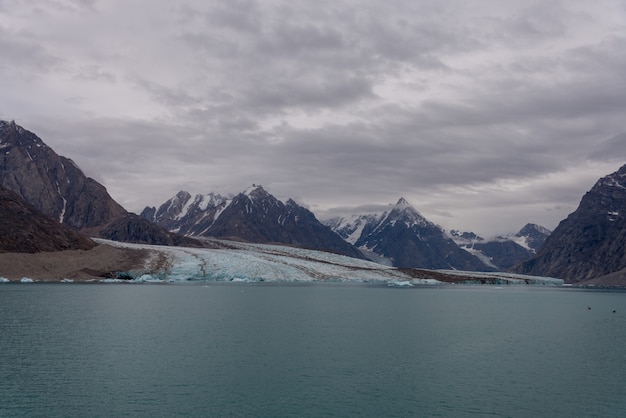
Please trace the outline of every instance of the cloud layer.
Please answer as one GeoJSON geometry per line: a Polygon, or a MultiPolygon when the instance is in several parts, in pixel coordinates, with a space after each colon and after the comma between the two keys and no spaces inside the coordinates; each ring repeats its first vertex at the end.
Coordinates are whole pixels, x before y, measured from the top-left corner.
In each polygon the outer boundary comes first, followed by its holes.
{"type": "Polygon", "coordinates": [[[75,160],[87,174],[104,183],[112,195],[130,210],[139,211],[146,205],[157,205],[183,188],[193,193],[241,191],[252,183],[260,183],[277,196],[296,198],[324,217],[356,205],[387,204],[403,196],[428,218],[449,228],[472,229],[485,235],[519,229],[525,222],[536,222],[552,228],[575,208],[583,193],[599,178],[626,163],[626,54],[626,7],[617,0],[551,2],[515,1],[504,2],[428,1],[196,1],[0,0],[0,118],[11,119],[37,133],[58,152],[75,160]]]}

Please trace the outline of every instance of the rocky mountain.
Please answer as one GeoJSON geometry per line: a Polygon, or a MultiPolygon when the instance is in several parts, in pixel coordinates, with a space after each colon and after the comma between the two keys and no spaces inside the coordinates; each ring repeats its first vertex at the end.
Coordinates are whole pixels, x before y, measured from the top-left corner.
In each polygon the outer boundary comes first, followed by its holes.
{"type": "Polygon", "coordinates": [[[358,258],[364,258],[363,254],[351,245],[340,238],[329,228],[318,221],[314,214],[291,199],[284,203],[269,193],[261,185],[255,185],[233,197],[227,197],[215,194],[191,196],[188,192],[181,191],[158,208],[146,207],[140,216],[163,227],[190,236],[236,239],[256,243],[277,243],[293,245],[305,248],[329,251],[358,258]]]}
{"type": "MultiPolygon", "coordinates": [[[[161,228],[129,213],[108,194],[106,188],[93,179],[86,176],[72,160],[57,154],[38,137],[13,122],[0,121],[0,186],[12,191],[38,210],[62,224],[86,235],[139,243],[166,244],[181,240],[161,228]],[[141,228],[141,234],[136,233],[141,228]]],[[[195,242],[195,246],[200,246],[200,242],[195,242]]]]}
{"type": "Polygon", "coordinates": [[[540,225],[528,223],[514,236],[519,239],[512,239],[522,246],[529,249],[535,254],[539,252],[548,237],[551,235],[552,231],[540,225]]]}
{"type": "Polygon", "coordinates": [[[147,207],[141,212],[141,217],[157,224],[168,230],[176,232],[185,235],[203,236],[213,224],[215,220],[227,206],[231,203],[234,196],[224,196],[212,193],[208,194],[198,194],[192,198],[191,194],[186,191],[180,191],[173,197],[161,205],[158,209],[154,207],[147,207]]]}
{"type": "Polygon", "coordinates": [[[44,214],[34,207],[23,200],[16,193],[0,187],[0,252],[32,253],[46,251],[55,251],[77,249],[92,249],[96,244],[79,233],[61,224],[54,219],[44,214]]]}
{"type": "Polygon", "coordinates": [[[11,122],[0,121],[0,185],[15,192],[28,202],[47,215],[74,229],[92,228],[105,224],[126,213],[122,206],[113,200],[102,185],[85,175],[72,160],[58,155],[39,138],[34,134],[11,122]]]}
{"type": "Polygon", "coordinates": [[[616,272],[622,271],[620,278],[626,281],[626,164],[617,171],[600,179],[583,197],[577,209],[558,225],[554,232],[548,237],[536,257],[517,266],[512,270],[522,273],[557,277],[563,279],[568,283],[574,283],[590,280],[595,280],[607,275],[617,280],[616,272]]]}
{"type": "Polygon", "coordinates": [[[486,265],[473,255],[462,249],[438,226],[427,220],[402,197],[395,205],[390,205],[389,209],[378,213],[358,214],[347,217],[330,219],[325,222],[340,236],[348,242],[354,245],[372,259],[381,262],[386,262],[396,267],[408,268],[451,269],[474,271],[490,271],[496,269],[486,265]]]}
{"type": "Polygon", "coordinates": [[[520,231],[515,234],[499,236],[486,240],[472,232],[462,232],[451,230],[450,234],[452,238],[459,246],[477,257],[487,265],[500,270],[506,270],[517,264],[532,258],[542,246],[544,241],[552,233],[548,229],[539,225],[529,223],[523,227],[520,231]]]}

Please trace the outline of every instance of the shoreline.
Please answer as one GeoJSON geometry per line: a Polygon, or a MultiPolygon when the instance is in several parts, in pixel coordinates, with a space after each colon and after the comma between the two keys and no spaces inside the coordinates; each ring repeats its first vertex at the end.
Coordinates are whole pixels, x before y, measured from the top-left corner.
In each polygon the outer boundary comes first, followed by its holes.
{"type": "Polygon", "coordinates": [[[144,249],[117,248],[106,244],[99,244],[91,250],[72,250],[52,252],[26,253],[0,253],[0,276],[12,282],[19,282],[23,277],[40,282],[58,282],[64,279],[72,280],[81,282],[96,279],[114,278],[117,273],[129,271],[138,271],[150,268],[153,261],[152,252],[144,249]]]}

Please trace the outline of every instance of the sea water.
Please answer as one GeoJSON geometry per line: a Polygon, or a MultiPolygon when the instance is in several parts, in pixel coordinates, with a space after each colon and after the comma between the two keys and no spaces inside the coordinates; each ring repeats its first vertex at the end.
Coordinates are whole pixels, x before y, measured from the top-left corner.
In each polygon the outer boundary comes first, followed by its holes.
{"type": "Polygon", "coordinates": [[[185,416],[342,417],[351,416],[394,417],[416,416],[607,417],[626,416],[626,293],[555,288],[475,286],[441,286],[405,289],[349,284],[192,284],[166,285],[38,284],[0,284],[0,416],[93,417],[133,416],[160,417],[185,416]]]}

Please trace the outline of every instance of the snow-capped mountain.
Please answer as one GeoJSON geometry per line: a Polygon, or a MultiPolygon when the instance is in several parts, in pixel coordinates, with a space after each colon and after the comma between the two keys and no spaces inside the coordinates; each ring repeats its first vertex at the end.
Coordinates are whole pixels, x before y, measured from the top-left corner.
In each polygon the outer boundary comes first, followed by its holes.
{"type": "Polygon", "coordinates": [[[142,211],[141,216],[171,231],[182,233],[180,234],[202,236],[205,231],[212,226],[214,222],[225,208],[232,202],[233,196],[224,196],[212,193],[206,194],[198,194],[192,198],[190,193],[186,191],[181,191],[164,203],[157,209],[154,207],[147,207],[142,211]]]}
{"type": "Polygon", "coordinates": [[[548,229],[540,225],[528,223],[515,235],[515,241],[520,245],[531,250],[533,253],[537,253],[541,248],[548,237],[553,232],[548,229]]]}
{"type": "Polygon", "coordinates": [[[472,232],[461,232],[454,230],[449,231],[451,238],[463,249],[476,256],[487,265],[500,270],[505,270],[513,266],[529,259],[534,256],[545,240],[552,233],[548,229],[539,225],[529,223],[522,228],[518,233],[498,236],[487,240],[479,236],[472,232]]]}
{"type": "Polygon", "coordinates": [[[626,279],[626,210],[626,164],[617,171],[598,180],[594,186],[583,196],[577,209],[558,225],[554,232],[548,237],[536,257],[518,266],[514,270],[521,273],[542,275],[546,273],[563,279],[569,284],[591,279],[597,283],[623,284],[626,279]]]}
{"type": "Polygon", "coordinates": [[[463,250],[438,226],[424,218],[420,213],[402,197],[395,205],[391,205],[385,210],[380,212],[352,215],[347,217],[330,219],[326,222],[336,233],[347,241],[353,244],[371,258],[386,261],[397,267],[409,267],[435,269],[453,269],[473,271],[487,271],[495,269],[486,265],[476,257],[463,250]]]}
{"type": "Polygon", "coordinates": [[[351,245],[340,238],[328,227],[319,222],[313,213],[290,199],[284,203],[269,193],[261,185],[253,185],[243,192],[233,196],[223,196],[216,194],[196,195],[193,199],[188,192],[181,191],[158,208],[146,207],[142,213],[143,217],[166,228],[189,236],[231,238],[257,243],[282,243],[301,247],[335,252],[353,257],[364,258],[363,254],[351,245]]]}

